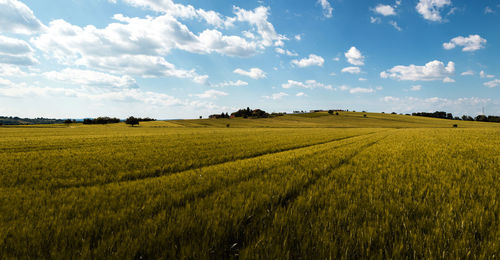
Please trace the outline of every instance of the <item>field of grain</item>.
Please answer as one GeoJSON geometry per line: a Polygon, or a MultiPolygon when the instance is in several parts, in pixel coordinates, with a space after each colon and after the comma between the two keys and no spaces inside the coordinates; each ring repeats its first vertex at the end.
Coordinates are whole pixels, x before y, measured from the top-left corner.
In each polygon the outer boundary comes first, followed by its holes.
{"type": "Polygon", "coordinates": [[[495,123],[459,122],[459,128],[451,128],[455,121],[378,114],[346,113],[338,117],[325,114],[311,116],[288,116],[269,119],[193,120],[141,123],[141,127],[128,127],[123,124],[102,126],[0,127],[0,258],[143,258],[218,258],[239,257],[249,259],[400,258],[498,258],[500,246],[500,127],[495,123]]]}

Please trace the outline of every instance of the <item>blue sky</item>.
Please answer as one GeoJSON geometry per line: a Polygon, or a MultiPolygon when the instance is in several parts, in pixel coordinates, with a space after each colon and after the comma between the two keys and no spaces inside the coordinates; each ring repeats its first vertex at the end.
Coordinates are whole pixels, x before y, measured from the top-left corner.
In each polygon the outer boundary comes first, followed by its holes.
{"type": "Polygon", "coordinates": [[[484,106],[487,114],[500,115],[500,1],[416,0],[387,1],[345,0],[295,1],[275,0],[250,1],[164,0],[53,0],[49,2],[36,0],[0,0],[0,115],[36,117],[78,118],[104,116],[126,117],[130,115],[160,118],[194,118],[220,112],[230,112],[247,106],[273,112],[300,110],[340,108],[344,109],[402,113],[443,110],[459,115],[478,115],[484,106]]]}

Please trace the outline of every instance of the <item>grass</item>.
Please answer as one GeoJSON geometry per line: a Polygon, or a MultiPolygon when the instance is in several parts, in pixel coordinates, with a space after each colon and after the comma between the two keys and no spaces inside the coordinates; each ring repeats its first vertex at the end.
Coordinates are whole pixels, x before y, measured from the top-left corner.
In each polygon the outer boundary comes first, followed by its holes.
{"type": "Polygon", "coordinates": [[[458,130],[451,127],[456,121],[383,114],[343,113],[339,116],[318,113],[310,117],[290,115],[271,119],[189,120],[141,123],[140,127],[127,127],[122,124],[103,126],[6,127],[0,127],[0,257],[5,258],[218,258],[240,257],[248,259],[307,258],[496,258],[500,248],[500,128],[495,124],[460,121],[458,130]]]}

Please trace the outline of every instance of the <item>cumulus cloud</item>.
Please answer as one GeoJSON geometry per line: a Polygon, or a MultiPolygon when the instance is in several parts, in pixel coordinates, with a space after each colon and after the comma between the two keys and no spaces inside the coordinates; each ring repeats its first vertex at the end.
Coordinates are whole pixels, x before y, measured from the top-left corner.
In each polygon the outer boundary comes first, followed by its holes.
{"type": "Polygon", "coordinates": [[[292,80],[288,80],[288,82],[283,84],[282,83],[282,88],[288,89],[293,87],[311,89],[318,88],[322,88],[330,90],[333,90],[333,87],[330,85],[325,84],[318,82],[315,80],[308,80],[304,82],[301,82],[292,80]]]}
{"type": "Polygon", "coordinates": [[[484,83],[484,85],[490,88],[492,88],[496,87],[500,85],[500,79],[497,79],[484,83]]]}
{"type": "Polygon", "coordinates": [[[233,35],[225,35],[216,29],[211,28],[201,29],[199,33],[193,33],[188,26],[177,19],[199,18],[216,20],[219,15],[214,13],[179,4],[175,4],[171,1],[145,1],[126,0],[128,4],[149,8],[162,14],[156,17],[132,18],[119,14],[113,17],[116,21],[103,28],[97,28],[91,25],[83,27],[73,25],[63,20],[55,20],[50,23],[46,30],[38,36],[31,39],[33,45],[62,64],[86,66],[91,69],[108,70],[113,73],[120,74],[140,75],[146,77],[172,77],[187,78],[199,83],[206,83],[209,76],[197,74],[194,70],[179,69],[174,65],[166,61],[164,57],[169,54],[172,50],[177,49],[193,53],[206,54],[216,53],[229,56],[246,57],[262,53],[266,47],[282,45],[286,37],[277,34],[273,26],[268,20],[268,7],[259,7],[253,10],[247,10],[237,7],[233,9],[234,17],[226,17],[225,22],[230,20],[232,25],[238,22],[249,26],[259,34],[251,39],[233,35]]]}
{"type": "Polygon", "coordinates": [[[483,78],[493,78],[496,76],[492,75],[489,75],[484,72],[484,70],[481,70],[480,73],[480,77],[483,78]]]}
{"type": "Polygon", "coordinates": [[[247,86],[248,84],[247,82],[240,80],[236,80],[238,81],[224,81],[224,82],[213,85],[215,87],[236,87],[247,86]]]}
{"type": "Polygon", "coordinates": [[[283,98],[284,97],[288,96],[288,94],[283,92],[278,92],[280,93],[275,93],[270,96],[263,96],[264,98],[274,100],[278,100],[283,98]]]}
{"type": "Polygon", "coordinates": [[[345,54],[345,56],[348,62],[353,65],[357,66],[361,66],[364,65],[364,58],[365,58],[361,53],[356,47],[352,46],[345,54]]]}
{"type": "Polygon", "coordinates": [[[195,94],[191,96],[195,96],[199,98],[206,99],[215,99],[220,96],[227,96],[228,94],[228,93],[216,90],[208,90],[200,94],[195,94]]]}
{"type": "Polygon", "coordinates": [[[445,66],[443,62],[435,60],[421,66],[412,65],[406,66],[401,66],[403,65],[396,66],[389,70],[381,72],[380,75],[381,78],[390,78],[399,80],[414,81],[433,81],[438,80],[449,81],[449,76],[453,75],[455,71],[455,64],[451,61],[445,66]]]}
{"type": "Polygon", "coordinates": [[[300,92],[295,95],[298,97],[308,96],[304,93],[304,92],[300,92]]]}
{"type": "Polygon", "coordinates": [[[416,7],[417,12],[422,15],[424,19],[435,22],[441,22],[442,20],[441,11],[444,7],[452,5],[451,0],[420,0],[416,7]]]}
{"type": "Polygon", "coordinates": [[[443,44],[443,48],[447,50],[449,50],[453,49],[457,46],[459,46],[463,47],[462,51],[466,52],[471,51],[475,51],[484,48],[484,46],[487,42],[487,40],[483,38],[478,35],[468,35],[470,36],[466,37],[461,36],[453,38],[450,42],[444,43],[443,44]]]}
{"type": "Polygon", "coordinates": [[[27,6],[23,3],[17,0],[0,0],[0,31],[13,33],[20,34],[32,34],[43,30],[43,25],[35,16],[32,10],[27,6]]]}
{"type": "Polygon", "coordinates": [[[61,71],[53,71],[44,73],[45,77],[51,80],[74,84],[84,86],[99,86],[117,88],[136,88],[137,86],[136,80],[131,77],[127,75],[121,76],[122,77],[109,74],[96,71],[66,68],[61,71]]]}
{"type": "Polygon", "coordinates": [[[300,60],[292,60],[291,63],[296,66],[300,67],[319,66],[323,66],[324,62],[324,58],[323,58],[320,56],[314,54],[310,54],[307,58],[304,58],[300,60]]]}
{"type": "Polygon", "coordinates": [[[392,6],[388,5],[379,4],[372,10],[375,12],[384,16],[389,16],[396,15],[395,9],[392,6]]]}
{"type": "Polygon", "coordinates": [[[352,67],[346,67],[341,70],[342,73],[359,74],[361,71],[362,70],[358,67],[350,66],[352,67]]]}
{"type": "Polygon", "coordinates": [[[8,37],[0,35],[0,63],[25,66],[33,65],[38,63],[37,59],[34,56],[34,52],[30,45],[26,42],[22,40],[8,37]]]}
{"type": "Polygon", "coordinates": [[[257,79],[266,78],[267,76],[267,75],[264,71],[259,68],[252,68],[248,71],[243,70],[243,69],[238,68],[233,71],[233,73],[234,73],[252,78],[253,79],[257,79]]]}
{"type": "Polygon", "coordinates": [[[332,16],[333,9],[331,5],[328,0],[318,0],[318,2],[321,6],[323,10],[323,13],[324,17],[329,18],[333,17],[332,16]]]}

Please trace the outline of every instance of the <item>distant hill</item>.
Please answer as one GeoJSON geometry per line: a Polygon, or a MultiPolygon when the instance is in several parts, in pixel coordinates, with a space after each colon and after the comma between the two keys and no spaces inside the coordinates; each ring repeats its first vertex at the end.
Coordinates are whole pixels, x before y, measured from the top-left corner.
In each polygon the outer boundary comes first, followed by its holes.
{"type": "Polygon", "coordinates": [[[206,119],[184,120],[171,120],[167,122],[157,122],[154,126],[177,127],[229,127],[262,127],[285,128],[295,127],[316,128],[329,128],[333,127],[338,128],[427,128],[442,127],[446,128],[451,127],[456,124],[458,128],[483,127],[500,127],[499,123],[488,123],[482,122],[442,119],[407,115],[359,112],[339,112],[339,116],[335,114],[331,115],[326,112],[316,112],[312,113],[290,114],[270,118],[254,119],[232,118],[234,119],[206,119]]]}

